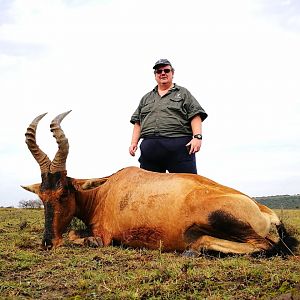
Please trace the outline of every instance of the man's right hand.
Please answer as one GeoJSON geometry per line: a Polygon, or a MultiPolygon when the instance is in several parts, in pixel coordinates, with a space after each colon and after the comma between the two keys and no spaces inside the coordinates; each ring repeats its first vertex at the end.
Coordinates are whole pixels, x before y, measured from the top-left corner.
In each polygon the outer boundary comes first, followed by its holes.
{"type": "Polygon", "coordinates": [[[137,145],[135,144],[131,144],[129,148],[129,152],[131,156],[135,156],[135,153],[137,149],[137,145]]]}

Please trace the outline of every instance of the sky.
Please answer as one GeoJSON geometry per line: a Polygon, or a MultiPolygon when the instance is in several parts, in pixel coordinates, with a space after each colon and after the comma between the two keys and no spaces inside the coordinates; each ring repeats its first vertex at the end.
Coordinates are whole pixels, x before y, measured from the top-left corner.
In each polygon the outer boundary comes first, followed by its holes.
{"type": "Polygon", "coordinates": [[[73,111],[60,123],[69,141],[70,148],[67,164],[68,176],[76,178],[91,178],[107,176],[127,166],[138,166],[139,149],[135,157],[131,157],[128,152],[133,127],[129,121],[141,98],[156,85],[152,68],[159,58],[168,58],[175,69],[174,82],[188,89],[208,113],[208,117],[203,123],[203,140],[201,149],[197,156],[198,174],[238,190],[252,197],[287,194],[300,194],[300,1],[296,0],[148,0],[0,0],[0,138],[0,206],[18,206],[19,201],[36,199],[36,195],[24,190],[19,186],[40,182],[40,168],[27,148],[24,135],[28,126],[36,116],[48,112],[37,128],[37,144],[52,160],[57,150],[57,145],[50,131],[50,122],[56,115],[69,110],[73,111]]]}

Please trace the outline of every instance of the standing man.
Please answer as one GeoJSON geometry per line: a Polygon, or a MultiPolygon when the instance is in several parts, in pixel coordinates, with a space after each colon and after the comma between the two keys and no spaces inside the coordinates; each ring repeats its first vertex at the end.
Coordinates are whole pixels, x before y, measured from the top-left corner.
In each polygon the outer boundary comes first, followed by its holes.
{"type": "Polygon", "coordinates": [[[139,160],[141,168],[151,171],[157,172],[182,173],[192,173],[197,174],[195,153],[199,151],[202,143],[202,122],[207,118],[207,114],[197,101],[186,88],[177,85],[173,83],[174,69],[171,64],[167,59],[160,59],[155,64],[153,68],[157,86],[143,97],[140,102],[138,107],[132,116],[130,122],[134,125],[131,143],[129,149],[129,153],[134,156],[138,146],[139,138],[143,139],[140,146],[141,154],[139,160]]]}

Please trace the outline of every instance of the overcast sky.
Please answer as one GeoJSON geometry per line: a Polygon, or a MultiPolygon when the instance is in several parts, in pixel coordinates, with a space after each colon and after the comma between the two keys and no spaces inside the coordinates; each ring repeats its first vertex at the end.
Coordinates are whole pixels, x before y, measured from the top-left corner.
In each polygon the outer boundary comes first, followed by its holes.
{"type": "Polygon", "coordinates": [[[300,2],[296,0],[148,0],[0,0],[0,94],[1,104],[0,133],[1,137],[0,154],[0,206],[17,206],[20,200],[36,199],[35,195],[23,190],[20,186],[40,182],[40,168],[27,148],[24,135],[28,125],[37,115],[48,112],[37,129],[37,144],[52,159],[58,148],[49,127],[51,121],[56,115],[69,110],[73,110],[60,124],[69,140],[70,150],[67,162],[68,175],[77,178],[89,178],[107,176],[126,166],[138,165],[137,156],[133,158],[127,153],[131,138],[132,126],[129,121],[142,96],[156,85],[152,68],[156,60],[167,57],[175,68],[174,82],[189,89],[209,115],[203,124],[203,142],[201,150],[197,155],[198,173],[204,176],[253,196],[300,194],[300,2]]]}

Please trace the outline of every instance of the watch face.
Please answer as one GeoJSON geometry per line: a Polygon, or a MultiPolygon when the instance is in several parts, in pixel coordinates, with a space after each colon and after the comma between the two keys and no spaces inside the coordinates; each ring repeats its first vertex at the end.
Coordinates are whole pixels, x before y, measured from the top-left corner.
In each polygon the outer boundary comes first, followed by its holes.
{"type": "Polygon", "coordinates": [[[201,134],[197,134],[193,136],[198,139],[202,139],[202,135],[201,134]]]}

